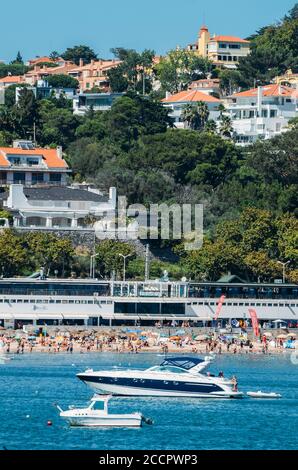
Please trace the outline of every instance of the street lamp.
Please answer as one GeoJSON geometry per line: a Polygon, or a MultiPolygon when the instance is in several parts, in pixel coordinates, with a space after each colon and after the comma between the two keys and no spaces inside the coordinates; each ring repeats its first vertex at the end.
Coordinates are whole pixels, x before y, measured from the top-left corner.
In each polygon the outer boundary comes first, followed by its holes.
{"type": "Polygon", "coordinates": [[[119,253],[118,255],[122,257],[123,259],[123,282],[125,282],[126,268],[126,260],[127,258],[132,256],[132,254],[122,255],[124,254],[119,253]]]}
{"type": "Polygon", "coordinates": [[[286,280],[286,267],[288,263],[289,265],[290,261],[288,261],[286,262],[276,261],[283,266],[283,284],[285,284],[286,280]]]}
{"type": "Polygon", "coordinates": [[[93,254],[92,256],[91,254],[90,261],[90,278],[95,278],[95,258],[99,256],[99,254],[93,254]]]}

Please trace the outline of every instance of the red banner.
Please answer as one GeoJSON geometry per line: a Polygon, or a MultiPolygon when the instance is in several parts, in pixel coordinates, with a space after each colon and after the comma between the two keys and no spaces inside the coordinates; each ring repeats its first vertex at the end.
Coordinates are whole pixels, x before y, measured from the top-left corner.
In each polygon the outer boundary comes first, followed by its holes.
{"type": "Polygon", "coordinates": [[[226,296],[224,295],[222,295],[219,300],[218,302],[216,311],[214,320],[216,321],[217,320],[219,316],[224,302],[226,298],[226,296]]]}
{"type": "Polygon", "coordinates": [[[257,338],[260,334],[259,327],[259,323],[256,311],[253,309],[249,309],[249,313],[252,321],[252,325],[254,332],[255,336],[257,336],[257,338]]]}

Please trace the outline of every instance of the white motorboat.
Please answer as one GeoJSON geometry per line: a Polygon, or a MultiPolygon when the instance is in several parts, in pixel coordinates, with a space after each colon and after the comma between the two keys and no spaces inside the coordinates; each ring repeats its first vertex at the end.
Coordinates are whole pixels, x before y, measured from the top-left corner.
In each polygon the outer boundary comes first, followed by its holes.
{"type": "Polygon", "coordinates": [[[68,410],[64,411],[60,406],[56,405],[60,413],[60,417],[64,418],[71,426],[105,427],[141,427],[143,422],[149,424],[153,424],[149,419],[144,418],[142,414],[138,412],[130,414],[110,414],[108,410],[108,403],[112,395],[105,396],[103,395],[94,395],[88,407],[86,408],[74,408],[72,407],[68,410]]]}
{"type": "Polygon", "coordinates": [[[281,394],[273,393],[275,392],[268,393],[260,391],[256,392],[247,392],[247,396],[251,397],[252,398],[281,398],[282,396],[281,394]]]}
{"type": "Polygon", "coordinates": [[[194,357],[187,357],[177,357],[165,358],[160,366],[155,366],[145,370],[118,370],[120,369],[94,371],[90,369],[82,373],[77,374],[77,377],[90,387],[97,393],[109,393],[114,395],[127,396],[151,396],[209,398],[243,398],[243,393],[239,392],[237,388],[237,381],[224,378],[221,373],[218,377],[201,372],[210,364],[211,359],[207,356],[204,360],[194,357]]]}

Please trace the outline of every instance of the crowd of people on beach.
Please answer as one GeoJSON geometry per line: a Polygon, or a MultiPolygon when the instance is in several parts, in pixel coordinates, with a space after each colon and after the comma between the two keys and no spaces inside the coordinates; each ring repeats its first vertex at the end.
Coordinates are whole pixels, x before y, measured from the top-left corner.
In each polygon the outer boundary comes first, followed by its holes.
{"type": "Polygon", "coordinates": [[[239,334],[219,334],[215,330],[195,335],[193,331],[184,325],[185,330],[172,331],[166,328],[159,328],[140,330],[131,330],[127,328],[80,330],[71,328],[65,329],[57,328],[51,331],[40,329],[36,331],[18,330],[8,330],[0,332],[0,352],[8,354],[20,354],[36,352],[56,354],[61,353],[78,353],[103,352],[126,353],[153,352],[170,353],[179,352],[205,354],[213,353],[218,354],[281,353],[287,348],[296,349],[296,333],[281,332],[277,331],[275,335],[270,332],[262,332],[259,337],[248,336],[244,331],[239,334]]]}

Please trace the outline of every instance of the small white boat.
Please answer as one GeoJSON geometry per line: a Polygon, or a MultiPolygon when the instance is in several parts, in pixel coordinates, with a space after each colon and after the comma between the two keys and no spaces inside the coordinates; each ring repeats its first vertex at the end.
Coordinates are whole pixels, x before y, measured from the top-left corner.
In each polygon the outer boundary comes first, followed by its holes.
{"type": "Polygon", "coordinates": [[[247,396],[251,397],[252,398],[281,398],[282,396],[281,394],[273,393],[275,392],[270,393],[262,392],[263,391],[259,391],[257,392],[247,392],[247,396]]]}
{"type": "Polygon", "coordinates": [[[86,408],[78,408],[76,409],[71,406],[69,410],[65,411],[57,405],[56,405],[60,412],[60,417],[64,418],[72,426],[104,427],[141,427],[143,422],[149,424],[153,423],[148,419],[144,418],[142,414],[138,412],[130,414],[110,414],[108,410],[108,403],[112,395],[94,395],[91,400],[90,405],[86,408]]]}

